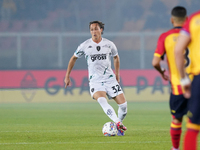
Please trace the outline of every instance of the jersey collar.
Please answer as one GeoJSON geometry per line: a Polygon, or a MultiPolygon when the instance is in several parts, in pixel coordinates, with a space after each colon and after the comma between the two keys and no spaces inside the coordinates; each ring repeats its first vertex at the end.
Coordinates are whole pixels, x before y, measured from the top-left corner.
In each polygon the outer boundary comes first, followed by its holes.
{"type": "Polygon", "coordinates": [[[174,29],[181,29],[183,27],[179,26],[175,26],[177,27],[174,27],[174,29]]]}
{"type": "Polygon", "coordinates": [[[97,44],[97,45],[101,43],[102,43],[103,40],[103,36],[101,40],[99,43],[94,42],[92,39],[91,37],[91,39],[92,43],[97,44]]]}

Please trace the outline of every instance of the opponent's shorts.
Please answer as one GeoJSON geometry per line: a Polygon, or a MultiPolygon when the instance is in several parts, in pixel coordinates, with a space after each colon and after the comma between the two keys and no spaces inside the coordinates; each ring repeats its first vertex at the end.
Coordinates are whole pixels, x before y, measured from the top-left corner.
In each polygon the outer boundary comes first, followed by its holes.
{"type": "Polygon", "coordinates": [[[94,93],[98,91],[104,91],[106,92],[109,99],[111,99],[123,93],[123,91],[121,87],[117,81],[115,80],[108,80],[110,81],[101,82],[89,83],[90,88],[90,92],[92,99],[94,94],[94,93]]]}
{"type": "Polygon", "coordinates": [[[187,114],[187,115],[192,123],[196,124],[200,124],[200,75],[196,75],[198,76],[194,76],[194,78],[192,82],[191,89],[191,99],[190,97],[189,102],[188,104],[189,110],[187,114]]]}
{"type": "Polygon", "coordinates": [[[175,95],[171,93],[170,98],[170,107],[171,113],[176,119],[177,117],[177,119],[182,117],[186,114],[187,114],[188,109],[187,105],[189,100],[184,97],[182,93],[182,95],[175,95]]]}

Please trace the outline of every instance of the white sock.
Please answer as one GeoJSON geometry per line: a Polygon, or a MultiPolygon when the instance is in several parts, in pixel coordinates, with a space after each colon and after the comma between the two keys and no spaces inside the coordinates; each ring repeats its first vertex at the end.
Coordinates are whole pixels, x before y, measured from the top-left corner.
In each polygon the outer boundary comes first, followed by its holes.
{"type": "Polygon", "coordinates": [[[115,112],[115,111],[112,106],[108,104],[107,99],[104,97],[99,97],[97,100],[98,102],[101,106],[105,113],[111,120],[115,122],[119,122],[120,121],[115,112]]]}
{"type": "Polygon", "coordinates": [[[122,122],[126,116],[127,112],[127,102],[124,102],[126,103],[118,104],[119,108],[118,109],[118,117],[120,120],[122,122]]]}

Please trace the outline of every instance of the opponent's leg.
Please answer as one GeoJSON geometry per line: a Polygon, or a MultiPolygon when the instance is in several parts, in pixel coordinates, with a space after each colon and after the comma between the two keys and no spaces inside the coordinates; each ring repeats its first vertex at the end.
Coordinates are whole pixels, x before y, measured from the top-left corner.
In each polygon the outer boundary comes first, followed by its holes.
{"type": "Polygon", "coordinates": [[[98,102],[101,106],[105,113],[109,118],[115,122],[118,122],[119,120],[119,119],[116,114],[115,111],[112,106],[108,104],[107,99],[104,97],[99,97],[97,100],[98,102]]]}
{"type": "Polygon", "coordinates": [[[114,99],[118,105],[119,106],[118,111],[118,117],[120,120],[121,121],[117,122],[117,126],[119,130],[121,130],[126,131],[127,129],[122,123],[122,122],[126,116],[127,112],[127,102],[126,102],[124,94],[123,93],[121,94],[116,96],[114,99]]]}
{"type": "Polygon", "coordinates": [[[106,97],[105,99],[106,93],[107,92],[99,91],[97,92],[92,96],[95,98],[102,108],[107,116],[113,121],[115,122],[119,122],[120,121],[115,112],[115,111],[112,106],[108,103],[106,97]]]}
{"type": "Polygon", "coordinates": [[[114,99],[118,105],[119,106],[118,111],[118,117],[120,120],[122,122],[126,116],[127,112],[127,102],[126,102],[124,94],[123,93],[121,94],[116,96],[114,99]]]}
{"type": "Polygon", "coordinates": [[[122,122],[126,116],[127,112],[127,102],[120,104],[117,105],[119,106],[118,111],[118,117],[120,120],[120,122],[122,122]]]}

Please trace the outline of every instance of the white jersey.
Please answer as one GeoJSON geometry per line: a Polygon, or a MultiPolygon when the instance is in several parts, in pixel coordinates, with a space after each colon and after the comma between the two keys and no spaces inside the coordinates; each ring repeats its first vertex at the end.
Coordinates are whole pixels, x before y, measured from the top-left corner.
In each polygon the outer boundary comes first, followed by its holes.
{"type": "Polygon", "coordinates": [[[109,79],[116,79],[115,75],[111,68],[111,57],[118,55],[117,49],[114,43],[108,40],[109,39],[102,38],[101,42],[98,43],[98,44],[93,41],[92,38],[91,38],[80,44],[80,45],[75,52],[74,55],[79,58],[83,56],[84,54],[88,65],[89,77],[89,81],[92,82],[104,82],[108,80],[109,79]]]}

